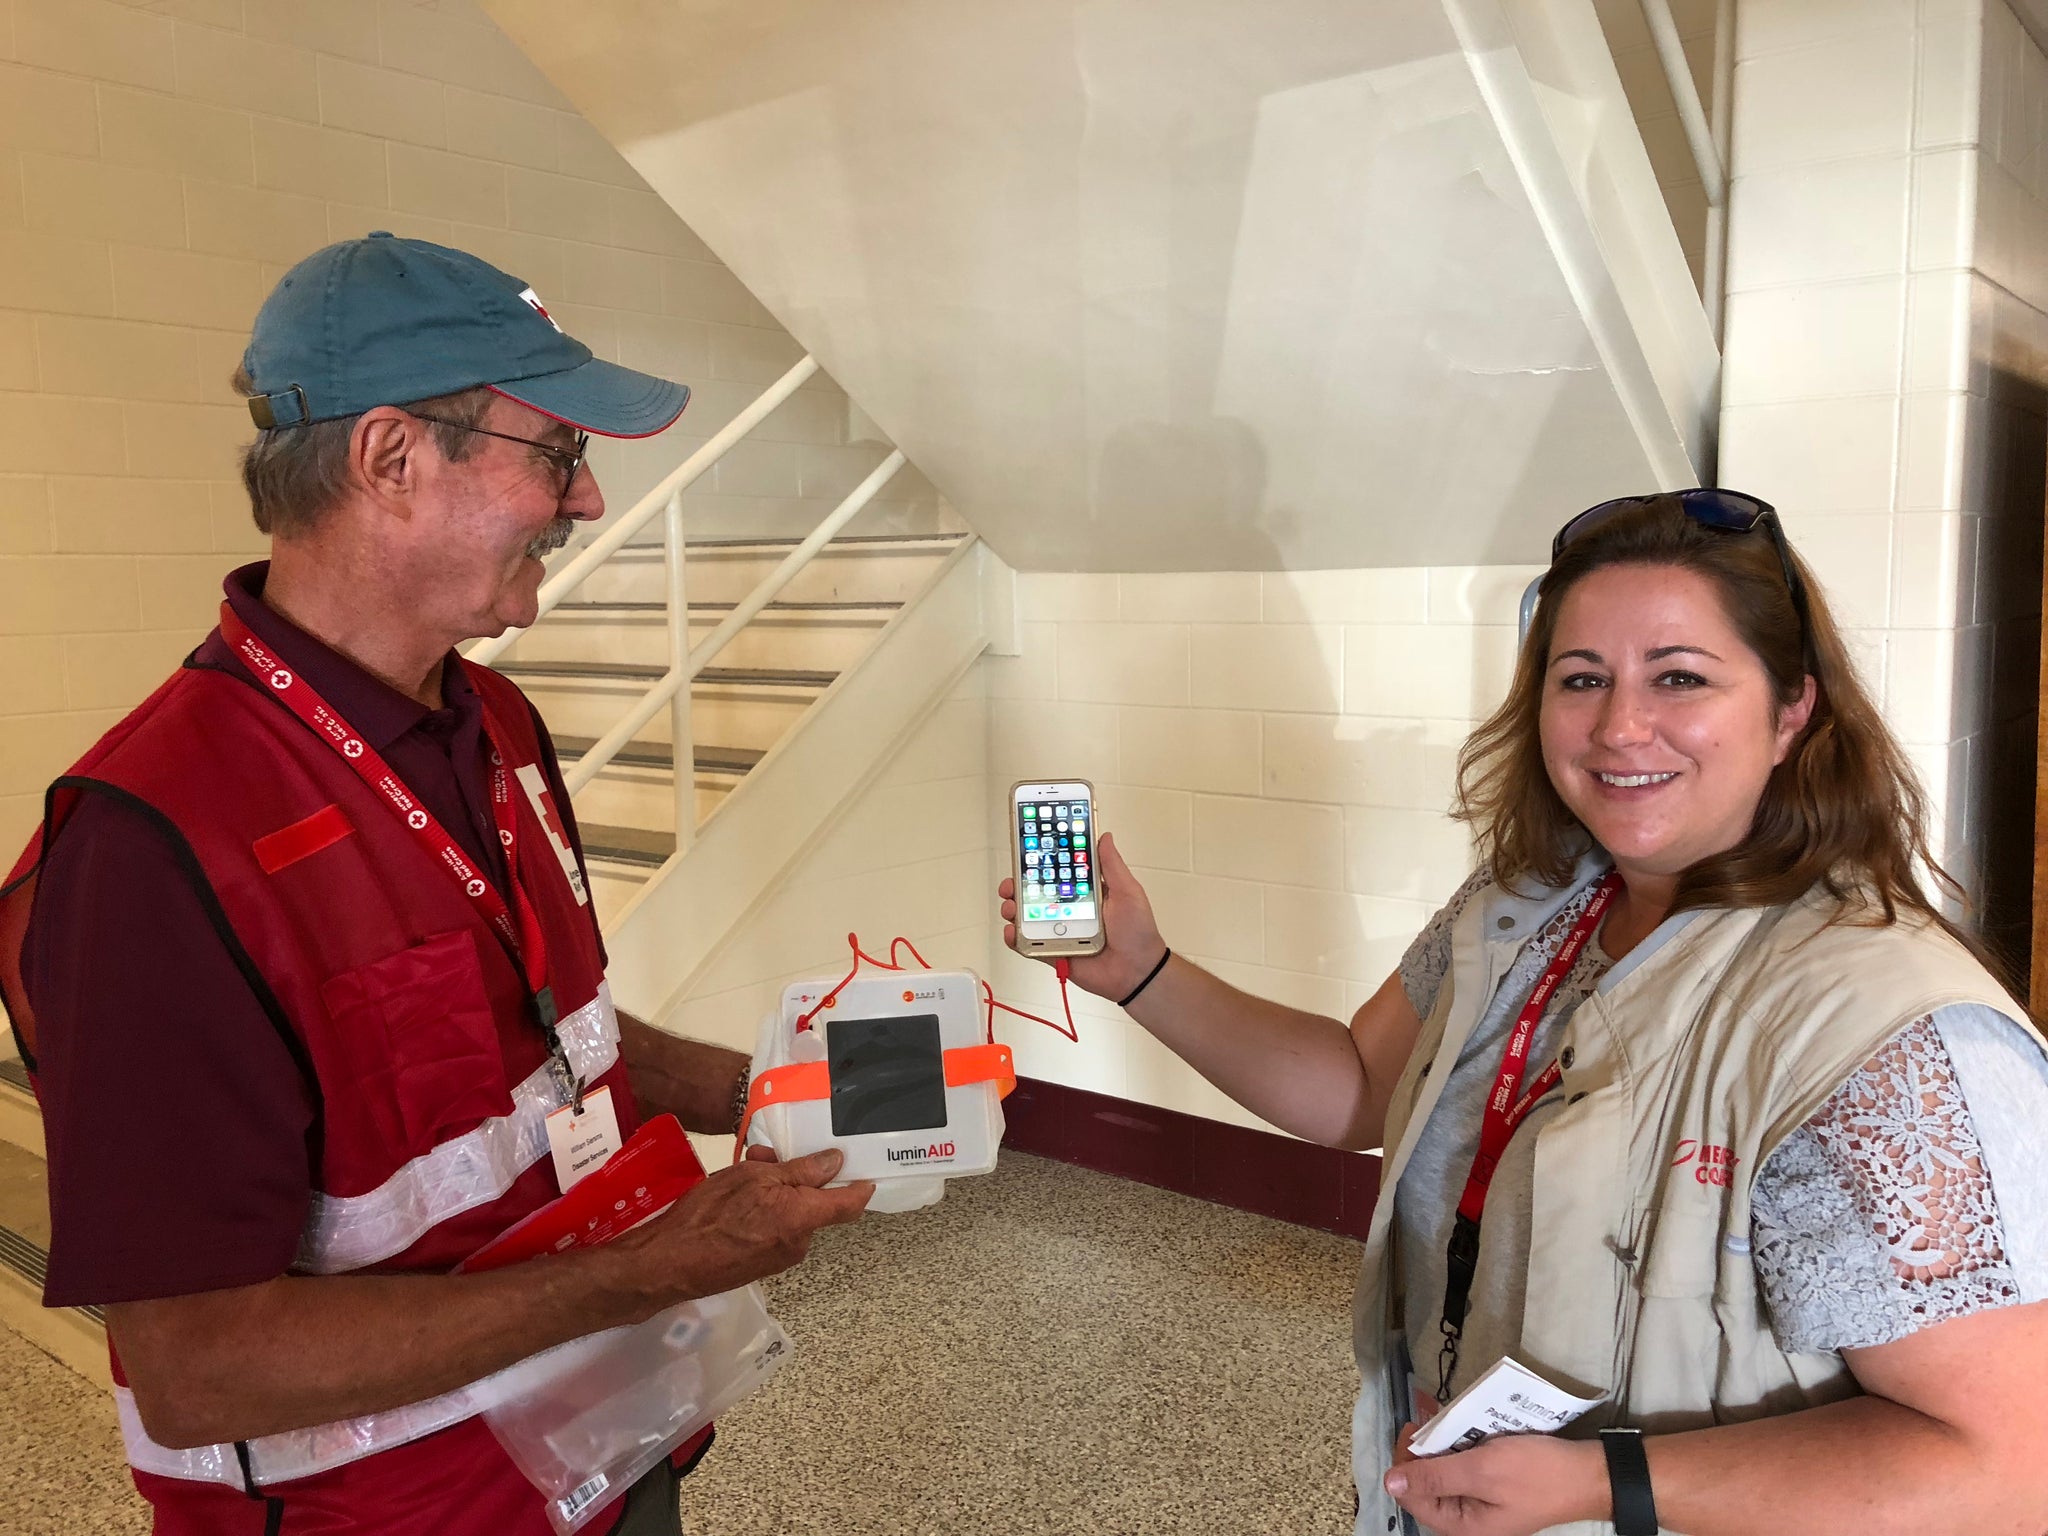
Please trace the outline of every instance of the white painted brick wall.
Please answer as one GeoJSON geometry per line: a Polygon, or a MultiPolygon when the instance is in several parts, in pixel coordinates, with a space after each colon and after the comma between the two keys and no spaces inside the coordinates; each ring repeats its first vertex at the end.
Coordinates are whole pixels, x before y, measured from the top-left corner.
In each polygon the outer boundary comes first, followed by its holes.
{"type": "Polygon", "coordinates": [[[2001,847],[2031,846],[2030,752],[2037,701],[2029,684],[2039,641],[2044,380],[2048,380],[2048,220],[2038,103],[2048,97],[2048,63],[2004,0],[1928,0],[1817,6],[1798,0],[1743,0],[1738,15],[1730,271],[1721,479],[1778,502],[1792,537],[1820,574],[1888,720],[1906,744],[1941,818],[1935,846],[1973,892],[2014,913],[2027,895],[1985,865],[1995,821],[2001,847]]]}
{"type": "MultiPolygon", "coordinates": [[[[1429,915],[1470,870],[1465,829],[1447,819],[1456,747],[1505,693],[1511,667],[1515,611],[1530,568],[1130,576],[1029,574],[1019,577],[1020,655],[985,659],[989,729],[987,832],[993,877],[1007,872],[1009,852],[1002,796],[1016,779],[1081,774],[1097,782],[1102,819],[1146,884],[1169,943],[1236,986],[1334,1016],[1347,1016],[1381,983],[1429,915]]],[[[1244,1124],[1258,1125],[1112,1007],[1076,993],[1080,1047],[1028,1026],[1010,1032],[1026,1071],[1080,1087],[1244,1124]]],[[[1049,971],[1000,947],[990,953],[998,992],[1042,1012],[1059,1001],[1049,971]]]]}

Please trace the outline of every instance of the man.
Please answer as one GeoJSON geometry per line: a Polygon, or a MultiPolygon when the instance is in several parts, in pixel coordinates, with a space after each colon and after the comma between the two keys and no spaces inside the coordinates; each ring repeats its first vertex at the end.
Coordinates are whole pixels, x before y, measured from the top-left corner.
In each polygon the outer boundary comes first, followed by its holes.
{"type": "MultiPolygon", "coordinates": [[[[556,326],[530,288],[467,254],[379,233],[318,252],[288,273],[260,311],[238,380],[260,430],[243,472],[273,557],[229,576],[221,623],[175,675],[50,789],[44,828],[0,896],[0,990],[45,1108],[53,1231],[45,1303],[105,1307],[128,1457],[161,1532],[546,1532],[542,1499],[474,1416],[421,1435],[442,1395],[555,1344],[743,1284],[797,1262],[817,1226],[857,1218],[871,1186],[825,1191],[839,1158],[750,1161],[702,1180],[664,1215],[611,1244],[472,1275],[451,1267],[561,1192],[548,1116],[629,1137],[643,1113],[673,1112],[689,1130],[731,1132],[745,1091],[745,1057],[664,1034],[612,1008],[571,809],[546,728],[511,683],[455,657],[455,643],[534,622],[544,554],[605,506],[583,457],[588,435],[648,436],[676,420],[687,390],[598,360],[556,326]]],[[[679,1529],[674,1480],[704,1447],[691,1443],[589,1527],[631,1533],[679,1529]]]]}

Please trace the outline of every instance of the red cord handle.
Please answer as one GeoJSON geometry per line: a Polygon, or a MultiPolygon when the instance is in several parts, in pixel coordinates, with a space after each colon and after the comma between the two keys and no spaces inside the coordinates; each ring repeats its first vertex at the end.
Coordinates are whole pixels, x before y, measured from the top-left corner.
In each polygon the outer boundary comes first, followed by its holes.
{"type": "MultiPolygon", "coordinates": [[[[852,968],[813,1008],[799,1016],[796,1025],[798,1031],[806,1030],[819,1013],[833,1006],[838,995],[856,977],[863,963],[881,970],[899,972],[909,968],[898,960],[898,949],[906,950],[923,970],[933,969],[908,938],[898,936],[891,941],[886,960],[875,958],[864,951],[856,933],[848,933],[848,942],[854,957],[852,968]]],[[[1078,1032],[1074,1023],[1068,990],[1070,966],[1067,958],[1057,958],[1054,963],[1060,986],[1065,1021],[1064,1025],[997,1000],[985,979],[980,983],[987,1011],[986,1036],[993,1042],[994,1013],[999,1010],[1053,1029],[1078,1044],[1078,1032]]]]}

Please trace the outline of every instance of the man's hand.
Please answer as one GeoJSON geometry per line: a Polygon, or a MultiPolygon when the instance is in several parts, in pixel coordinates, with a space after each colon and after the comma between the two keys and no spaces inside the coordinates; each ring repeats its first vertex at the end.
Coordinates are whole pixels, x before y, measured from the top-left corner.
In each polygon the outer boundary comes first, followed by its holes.
{"type": "MultiPolygon", "coordinates": [[[[1098,954],[1071,957],[1070,979],[1085,990],[1113,1001],[1126,996],[1158,963],[1166,947],[1144,889],[1123,860],[1111,834],[1104,834],[1097,841],[1099,892],[1106,947],[1098,954]]],[[[1005,877],[998,886],[1005,944],[1014,947],[1016,910],[1014,878],[1005,877]]]]}
{"type": "Polygon", "coordinates": [[[632,1242],[649,1268],[648,1280],[682,1298],[714,1295],[785,1270],[804,1258],[814,1231],[823,1226],[850,1223],[860,1218],[875,1185],[865,1181],[830,1190],[821,1187],[836,1175],[844,1158],[833,1148],[782,1164],[768,1148],[756,1147],[737,1165],[711,1174],[664,1214],[619,1242],[632,1242]]]}
{"type": "Polygon", "coordinates": [[[1445,1536],[1525,1536],[1559,1524],[1609,1518],[1610,1504],[1603,1449],[1597,1441],[1568,1441],[1542,1435],[1500,1436],[1466,1451],[1419,1459],[1408,1449],[1418,1426],[1410,1423],[1400,1433],[1394,1465],[1384,1479],[1388,1493],[1422,1524],[1445,1536]]]}

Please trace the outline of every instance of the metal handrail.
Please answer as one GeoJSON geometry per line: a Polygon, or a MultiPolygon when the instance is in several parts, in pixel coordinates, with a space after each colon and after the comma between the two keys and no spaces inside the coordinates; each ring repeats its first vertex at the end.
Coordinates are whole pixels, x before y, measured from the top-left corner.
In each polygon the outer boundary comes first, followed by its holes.
{"type": "MultiPolygon", "coordinates": [[[[581,790],[670,702],[686,691],[688,685],[748,621],[758,615],[906,462],[901,449],[892,451],[705,639],[689,649],[686,662],[672,665],[619,722],[582,755],[564,777],[571,795],[581,790]]],[[[687,774],[694,782],[694,766],[677,757],[674,765],[679,784],[687,774]]],[[[677,831],[679,847],[687,843],[686,820],[679,815],[677,831]]],[[[687,614],[671,616],[671,622],[687,625],[687,614]]],[[[684,799],[679,786],[678,809],[680,814],[684,799]]]]}
{"type": "MultiPolygon", "coordinates": [[[[1711,120],[1717,152],[1724,167],[1731,164],[1731,133],[1734,51],[1734,0],[1717,0],[1711,120]]],[[[1725,201],[1707,209],[1703,280],[1703,293],[1717,348],[1724,343],[1725,322],[1727,234],[1727,207],[1725,201]]]]}
{"type": "Polygon", "coordinates": [[[1638,0],[1661,63],[1710,208],[1721,208],[1726,198],[1726,175],[1721,153],[1695,81],[1668,0],[1638,0]]]}
{"type": "MultiPolygon", "coordinates": [[[[665,561],[668,668],[673,672],[687,666],[689,647],[686,577],[686,543],[680,490],[671,492],[665,508],[664,557],[665,561]]],[[[670,704],[673,822],[676,852],[687,851],[694,839],[696,816],[696,792],[691,692],[685,687],[676,691],[670,704]]]]}
{"type": "MultiPolygon", "coordinates": [[[[689,848],[695,829],[695,772],[689,684],[720,651],[786,587],[906,462],[901,450],[893,450],[701,643],[689,646],[685,577],[686,547],[682,518],[682,493],[819,369],[815,359],[806,355],[544,583],[539,593],[536,621],[551,612],[656,516],[663,516],[669,663],[663,675],[606,734],[584,752],[563,778],[572,795],[587,786],[664,706],[670,708],[677,853],[689,848]]],[[[465,655],[485,666],[499,658],[531,625],[477,643],[465,655]]]]}
{"type": "MultiPolygon", "coordinates": [[[[636,503],[631,509],[546,580],[540,590],[536,619],[549,613],[644,526],[665,510],[671,497],[691,485],[819,369],[814,357],[805,356],[636,503]]],[[[526,631],[521,627],[479,643],[465,653],[468,659],[488,666],[526,631]]]]}

